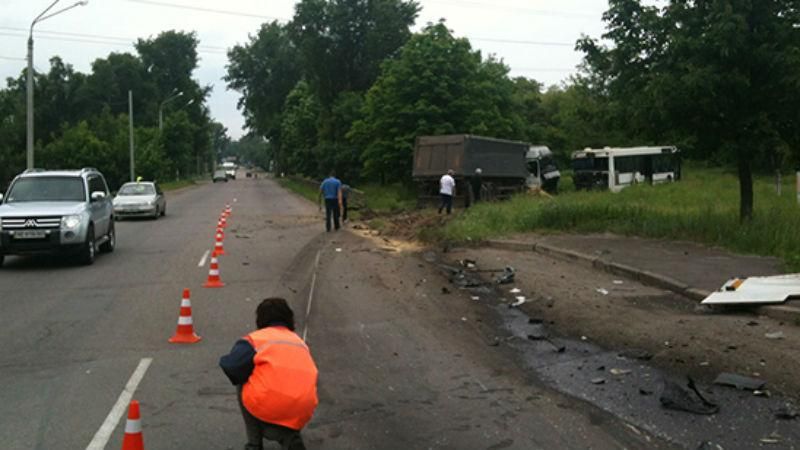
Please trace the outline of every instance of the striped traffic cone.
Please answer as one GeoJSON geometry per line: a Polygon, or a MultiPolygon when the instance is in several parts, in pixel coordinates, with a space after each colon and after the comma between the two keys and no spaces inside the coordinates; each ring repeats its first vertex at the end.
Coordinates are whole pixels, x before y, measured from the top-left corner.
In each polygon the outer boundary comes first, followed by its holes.
{"type": "Polygon", "coordinates": [[[202,339],[194,333],[192,315],[191,310],[190,293],[189,289],[184,289],[183,294],[177,328],[174,336],[169,339],[169,343],[196,343],[202,339]]]}
{"type": "Polygon", "coordinates": [[[230,217],[232,213],[232,206],[231,208],[230,204],[226,204],[225,212],[228,217],[230,217]]]}
{"type": "Polygon", "coordinates": [[[220,288],[226,285],[221,281],[220,277],[220,273],[218,263],[218,256],[215,250],[212,254],[210,265],[209,273],[207,281],[202,287],[209,288],[220,288]]]}
{"type": "Polygon", "coordinates": [[[223,229],[227,227],[227,219],[224,214],[223,214],[220,219],[221,227],[223,229]]]}
{"type": "Polygon", "coordinates": [[[224,247],[223,242],[223,234],[218,231],[216,235],[216,238],[214,252],[215,253],[219,256],[221,256],[225,255],[224,247]]]}
{"type": "Polygon", "coordinates": [[[143,443],[142,427],[141,424],[139,403],[136,399],[130,402],[124,437],[122,445],[122,450],[144,450],[143,443]]]}

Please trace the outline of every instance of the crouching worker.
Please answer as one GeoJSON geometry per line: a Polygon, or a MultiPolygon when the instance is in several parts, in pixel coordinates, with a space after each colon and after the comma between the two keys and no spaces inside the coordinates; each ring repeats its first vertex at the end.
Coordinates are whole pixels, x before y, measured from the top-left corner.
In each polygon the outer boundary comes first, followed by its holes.
{"type": "Polygon", "coordinates": [[[238,397],[245,424],[248,442],[244,450],[263,450],[263,439],[279,442],[283,450],[305,450],[299,431],[309,422],[318,403],[316,388],[318,372],[309,350],[304,342],[294,331],[294,313],[283,298],[266,298],[256,309],[256,325],[258,329],[236,342],[230,353],[220,358],[220,366],[233,384],[237,386],[238,397]]]}

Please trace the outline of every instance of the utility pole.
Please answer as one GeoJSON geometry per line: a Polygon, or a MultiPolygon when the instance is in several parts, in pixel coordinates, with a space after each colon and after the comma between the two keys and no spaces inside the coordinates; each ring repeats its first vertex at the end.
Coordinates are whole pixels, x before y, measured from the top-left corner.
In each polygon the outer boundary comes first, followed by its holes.
{"type": "Polygon", "coordinates": [[[28,40],[27,47],[27,95],[27,109],[26,116],[27,122],[26,149],[27,169],[32,169],[34,166],[34,119],[33,110],[34,106],[33,85],[33,44],[32,29],[28,40]]]}
{"type": "Polygon", "coordinates": [[[73,8],[86,5],[89,0],[82,0],[55,12],[48,14],[50,11],[60,0],[54,0],[51,4],[32,21],[30,26],[29,37],[27,43],[27,63],[26,86],[26,119],[27,123],[26,130],[26,150],[27,168],[30,169],[34,167],[34,92],[33,53],[34,45],[33,36],[34,26],[38,23],[65,12],[73,8]]]}
{"type": "Polygon", "coordinates": [[[130,158],[130,181],[135,181],[135,166],[134,139],[133,112],[133,99],[132,92],[130,89],[128,92],[129,110],[129,136],[130,158]]]}

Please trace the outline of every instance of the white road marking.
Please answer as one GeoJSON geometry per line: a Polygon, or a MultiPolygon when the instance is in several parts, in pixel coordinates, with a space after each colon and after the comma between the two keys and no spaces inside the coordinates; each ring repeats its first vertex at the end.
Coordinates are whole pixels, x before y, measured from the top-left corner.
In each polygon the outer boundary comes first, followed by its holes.
{"type": "Polygon", "coordinates": [[[307,309],[305,318],[304,323],[304,329],[302,338],[305,342],[307,337],[309,327],[308,325],[315,288],[317,273],[321,252],[321,250],[318,250],[314,264],[312,278],[309,293],[307,304],[307,309]]]}
{"type": "Polygon", "coordinates": [[[86,450],[100,450],[104,449],[119,421],[126,411],[135,391],[153,360],[152,358],[143,358],[131,376],[122,392],[103,423],[92,440],[86,448],[86,450]]]}
{"type": "Polygon", "coordinates": [[[210,253],[210,250],[206,250],[199,262],[198,265],[198,267],[204,267],[206,263],[208,257],[210,253]]]}

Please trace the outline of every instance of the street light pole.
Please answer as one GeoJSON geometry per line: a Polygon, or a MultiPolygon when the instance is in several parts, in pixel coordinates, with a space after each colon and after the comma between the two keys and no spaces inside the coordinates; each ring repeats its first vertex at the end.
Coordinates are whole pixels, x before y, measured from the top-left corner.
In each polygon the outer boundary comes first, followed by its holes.
{"type": "Polygon", "coordinates": [[[40,22],[67,11],[78,6],[83,6],[87,4],[89,0],[81,0],[67,7],[50,14],[46,14],[61,0],[55,0],[31,22],[27,47],[27,63],[26,86],[27,108],[26,116],[27,124],[26,142],[27,164],[27,168],[30,169],[34,167],[34,118],[33,71],[33,30],[35,25],[40,22]]]}
{"type": "Polygon", "coordinates": [[[163,109],[166,104],[171,101],[180,97],[184,95],[183,91],[181,91],[176,94],[169,97],[163,101],[161,103],[159,107],[159,131],[163,131],[163,109]]]}
{"type": "Polygon", "coordinates": [[[131,182],[135,181],[135,156],[134,137],[133,114],[133,105],[132,90],[128,90],[129,114],[129,133],[130,167],[130,180],[131,182]]]}

